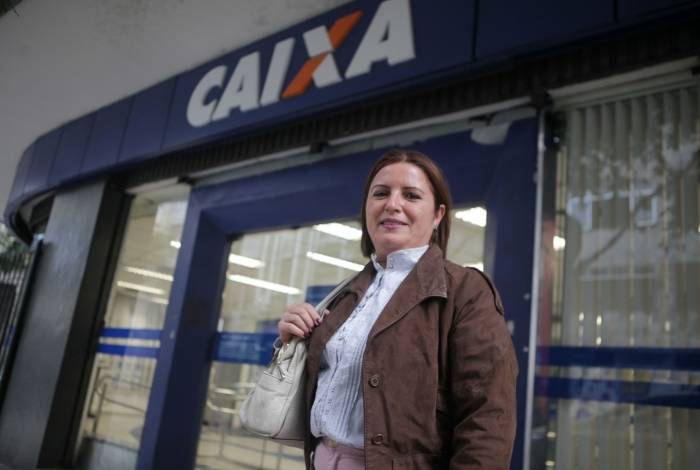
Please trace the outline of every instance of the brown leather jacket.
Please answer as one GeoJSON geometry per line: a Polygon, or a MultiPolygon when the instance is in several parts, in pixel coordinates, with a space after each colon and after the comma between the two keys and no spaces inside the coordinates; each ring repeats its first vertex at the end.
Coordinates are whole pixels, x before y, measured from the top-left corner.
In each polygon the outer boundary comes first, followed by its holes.
{"type": "MultiPolygon", "coordinates": [[[[489,279],[477,269],[464,268],[445,260],[439,247],[431,245],[391,298],[370,332],[363,360],[362,379],[364,406],[366,469],[508,469],[516,427],[516,377],[518,368],[511,338],[503,317],[503,308],[498,293],[489,279]]],[[[370,262],[331,304],[331,312],[314,331],[309,342],[307,365],[306,402],[308,417],[315,395],[321,355],[326,343],[354,309],[372,281],[374,269],[370,262]]],[[[305,454],[308,469],[316,439],[307,431],[305,454]]]]}

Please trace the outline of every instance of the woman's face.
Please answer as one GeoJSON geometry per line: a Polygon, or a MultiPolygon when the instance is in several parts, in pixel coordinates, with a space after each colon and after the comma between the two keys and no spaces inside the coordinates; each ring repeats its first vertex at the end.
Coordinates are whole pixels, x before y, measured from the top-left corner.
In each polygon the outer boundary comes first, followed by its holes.
{"type": "Polygon", "coordinates": [[[386,166],[377,173],[371,183],[365,206],[367,230],[380,262],[384,262],[388,254],[398,250],[423,246],[429,244],[434,227],[437,227],[445,212],[445,206],[441,204],[435,211],[435,201],[431,185],[423,170],[410,163],[401,162],[386,166]]]}

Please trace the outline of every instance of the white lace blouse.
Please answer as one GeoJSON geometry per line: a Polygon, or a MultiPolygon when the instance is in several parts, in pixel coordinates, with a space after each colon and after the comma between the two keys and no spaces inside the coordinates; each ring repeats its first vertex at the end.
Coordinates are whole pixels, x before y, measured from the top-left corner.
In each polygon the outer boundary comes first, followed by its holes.
{"type": "Polygon", "coordinates": [[[311,431],[314,436],[330,438],[344,445],[356,448],[364,448],[364,426],[361,375],[362,360],[369,332],[382,311],[398,287],[428,248],[427,246],[400,250],[387,255],[386,269],[377,262],[376,257],[372,254],[372,261],[377,272],[371,284],[353,312],[327,343],[322,356],[316,396],[311,411],[311,431]]]}

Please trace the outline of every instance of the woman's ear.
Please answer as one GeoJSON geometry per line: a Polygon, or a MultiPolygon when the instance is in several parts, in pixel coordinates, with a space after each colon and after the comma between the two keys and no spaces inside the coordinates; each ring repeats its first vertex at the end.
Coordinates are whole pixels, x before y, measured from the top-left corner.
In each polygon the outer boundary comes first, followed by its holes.
{"type": "Polygon", "coordinates": [[[439,225],[443,217],[445,216],[446,208],[444,204],[440,204],[436,211],[435,216],[434,226],[436,229],[439,225]]]}

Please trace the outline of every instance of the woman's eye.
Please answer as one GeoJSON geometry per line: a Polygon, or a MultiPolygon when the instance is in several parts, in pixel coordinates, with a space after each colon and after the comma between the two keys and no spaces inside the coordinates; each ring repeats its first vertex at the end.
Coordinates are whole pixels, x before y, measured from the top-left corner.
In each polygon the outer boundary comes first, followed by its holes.
{"type": "Polygon", "coordinates": [[[420,195],[416,193],[407,193],[406,198],[410,200],[416,200],[420,199],[420,195]]]}
{"type": "Polygon", "coordinates": [[[387,192],[382,190],[380,191],[375,191],[373,194],[374,197],[382,197],[386,196],[387,192]]]}

